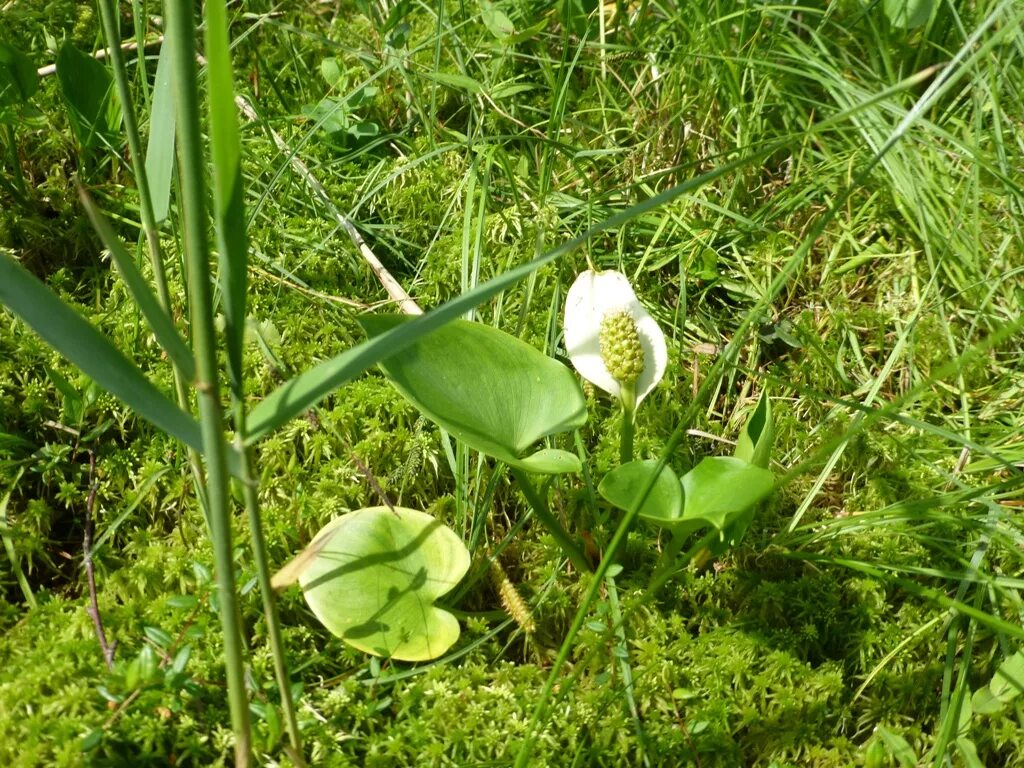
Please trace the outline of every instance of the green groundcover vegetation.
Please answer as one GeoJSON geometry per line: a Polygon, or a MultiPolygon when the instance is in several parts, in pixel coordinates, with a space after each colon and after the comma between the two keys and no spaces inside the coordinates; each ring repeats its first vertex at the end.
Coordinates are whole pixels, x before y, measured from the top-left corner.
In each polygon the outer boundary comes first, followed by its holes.
{"type": "MultiPolygon", "coordinates": [[[[365,258],[366,248],[423,309],[433,308],[665,192],[666,200],[623,216],[476,307],[473,317],[568,365],[562,324],[567,290],[587,267],[623,272],[667,339],[667,371],[636,412],[631,456],[656,460],[681,435],[667,462],[680,476],[707,457],[728,456],[764,392],[772,418],[774,493],[754,507],[748,530],[676,562],[672,531],[638,518],[615,555],[614,578],[597,585],[538,516],[545,512],[597,564],[624,516],[593,490],[620,459],[624,414],[600,388],[584,387],[587,413],[545,445],[582,458],[583,471],[534,476],[528,494],[517,470],[472,447],[434,411],[425,414],[375,365],[268,435],[256,447],[258,497],[271,570],[281,569],[331,520],[352,510],[389,504],[429,512],[469,548],[468,573],[437,603],[457,619],[462,634],[440,658],[414,662],[370,656],[327,631],[296,586],[278,591],[278,607],[303,755],[290,748],[239,483],[231,488],[233,545],[254,765],[511,766],[528,745],[530,766],[1024,766],[1024,546],[1024,319],[1024,7],[1011,0],[842,0],[830,3],[482,0],[478,2],[256,1],[227,4],[234,89],[252,108],[238,113],[249,282],[242,359],[250,408],[292,376],[365,340],[362,314],[400,311],[365,258]],[[338,219],[354,223],[363,251],[338,219]]],[[[0,758],[2,766],[206,766],[235,764],[215,553],[184,445],[123,405],[5,308],[0,316],[0,758]]],[[[72,0],[11,0],[0,11],[0,254],[27,269],[174,398],[172,367],[75,191],[76,178],[152,281],[127,124],[112,79],[99,8],[72,0]]],[[[166,12],[155,0],[131,0],[117,7],[127,75],[144,144],[170,127],[156,72],[166,12]]],[[[178,166],[158,235],[166,260],[172,323],[189,338],[186,242],[178,166]]],[[[231,326],[230,291],[213,291],[218,333],[231,326]]],[[[200,69],[201,110],[224,101],[200,69]]]]}

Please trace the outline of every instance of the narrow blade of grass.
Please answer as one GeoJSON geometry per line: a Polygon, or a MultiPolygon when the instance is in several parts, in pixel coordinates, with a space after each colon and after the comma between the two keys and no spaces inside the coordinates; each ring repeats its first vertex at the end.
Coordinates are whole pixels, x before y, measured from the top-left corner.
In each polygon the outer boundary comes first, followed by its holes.
{"type": "Polygon", "coordinates": [[[244,209],[244,191],[241,168],[241,150],[229,52],[226,10],[221,3],[211,3],[206,8],[207,29],[205,37],[208,66],[210,146],[212,156],[215,228],[219,253],[219,275],[224,313],[229,375],[234,396],[241,398],[242,366],[246,310],[247,260],[247,239],[244,209]]]}
{"type": "Polygon", "coordinates": [[[145,161],[154,218],[158,225],[167,219],[169,208],[171,184],[174,162],[175,120],[175,107],[171,85],[173,46],[165,45],[161,48],[156,71],[145,161]]]}
{"type": "Polygon", "coordinates": [[[202,451],[202,441],[199,426],[194,419],[183,411],[156,388],[136,366],[94,327],[63,302],[15,260],[5,254],[0,254],[0,301],[23,320],[50,345],[99,384],[157,427],[197,450],[202,451]]]}
{"type": "Polygon", "coordinates": [[[158,342],[167,353],[173,364],[188,383],[195,379],[195,364],[191,351],[179,334],[171,319],[161,306],[134,261],[87,192],[79,185],[80,198],[94,228],[110,254],[132,297],[149,324],[158,342]]]}

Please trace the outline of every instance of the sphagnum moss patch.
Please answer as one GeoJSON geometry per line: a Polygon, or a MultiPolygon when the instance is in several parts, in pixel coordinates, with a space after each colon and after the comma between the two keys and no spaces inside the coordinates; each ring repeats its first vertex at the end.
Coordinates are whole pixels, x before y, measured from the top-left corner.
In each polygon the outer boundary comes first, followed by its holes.
{"type": "MultiPolygon", "coordinates": [[[[561,315],[573,278],[586,268],[623,272],[666,334],[669,373],[635,414],[634,456],[653,460],[684,420],[687,440],[667,459],[680,477],[708,457],[725,457],[765,390],[776,429],[770,471],[780,482],[733,546],[687,569],[680,560],[656,594],[647,590],[674,535],[639,520],[618,550],[613,590],[603,585],[554,683],[552,704],[530,720],[579,605],[595,582],[581,570],[601,557],[624,513],[598,500],[597,484],[622,461],[622,416],[608,399],[586,397],[587,423],[531,446],[575,454],[588,472],[537,481],[529,498],[506,469],[430,423],[377,373],[352,382],[260,443],[255,462],[268,559],[279,568],[333,517],[390,502],[429,512],[470,546],[473,562],[451,608],[463,627],[452,656],[418,666],[369,658],[323,630],[296,591],[278,601],[306,762],[317,765],[511,765],[531,738],[531,765],[849,766],[875,760],[1022,766],[1020,730],[1011,710],[960,714],[1019,645],[1016,446],[1021,436],[1018,190],[1010,181],[1020,158],[1011,127],[1021,121],[1020,8],[993,0],[963,10],[936,6],[926,25],[897,15],[889,5],[812,11],[657,4],[600,20],[568,7],[547,13],[513,0],[484,6],[279,8],[258,1],[230,21],[235,90],[254,103],[262,121],[242,128],[241,165],[250,249],[249,316],[277,331],[268,351],[250,337],[243,354],[249,408],[293,375],[363,340],[350,299],[379,311],[396,311],[357,251],[265,130],[273,127],[357,225],[367,245],[426,310],[675,185],[745,157],[735,168],[601,234],[476,308],[475,319],[567,363],[561,315]],[[309,117],[326,98],[378,127],[376,137],[340,142],[309,117]],[[486,556],[497,556],[537,626],[527,637],[507,617],[487,575],[486,556]],[[582,562],[566,567],[558,536],[540,525],[547,518],[579,541],[582,562]],[[869,173],[861,173],[906,118],[908,132],[869,173]],[[823,216],[831,216],[797,263],[790,261],[823,216]],[[934,98],[929,86],[950,75],[956,87],[934,98]],[[323,73],[328,59],[344,76],[329,84],[323,73]]],[[[0,328],[0,499],[6,498],[0,573],[0,762],[12,765],[230,764],[234,757],[211,547],[183,448],[96,387],[5,310],[0,328]],[[116,659],[108,672],[95,633],[82,557],[86,505],[93,482],[93,563],[99,611],[116,659]]],[[[128,246],[145,246],[132,159],[121,147],[78,154],[56,78],[45,76],[16,126],[0,120],[1,161],[28,181],[24,196],[0,190],[2,254],[22,262],[174,398],[172,371],[91,229],[67,178],[74,171],[128,246]]],[[[280,693],[245,520],[231,519],[248,673],[253,763],[290,764],[280,693]]],[[[65,2],[40,13],[21,2],[0,18],[0,39],[45,66],[66,38],[83,50],[102,40],[99,13],[65,2]]],[[[176,327],[188,330],[178,199],[162,232],[176,327]]],[[[158,46],[128,55],[126,70],[146,138],[158,46]]],[[[120,17],[123,39],[164,35],[163,8],[160,17],[120,17]]]]}

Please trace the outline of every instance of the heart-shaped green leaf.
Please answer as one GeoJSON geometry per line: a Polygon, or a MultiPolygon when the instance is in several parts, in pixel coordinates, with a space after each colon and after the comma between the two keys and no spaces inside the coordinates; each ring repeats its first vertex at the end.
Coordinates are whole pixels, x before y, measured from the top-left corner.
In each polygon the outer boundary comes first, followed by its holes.
{"type": "Polygon", "coordinates": [[[681,522],[700,521],[722,530],[771,493],[774,486],[774,477],[770,471],[733,457],[707,457],[682,477],[682,485],[684,496],[684,505],[681,522]]]}
{"type": "Polygon", "coordinates": [[[774,429],[770,402],[766,393],[762,392],[760,399],[740,435],[734,452],[734,456],[758,467],[768,469],[774,440],[774,429]]]}
{"type": "Polygon", "coordinates": [[[351,645],[366,653],[408,661],[423,661],[441,656],[457,639],[461,631],[455,616],[433,604],[436,599],[450,591],[463,578],[470,564],[470,554],[457,534],[427,513],[403,508],[371,507],[337,517],[320,531],[309,546],[275,576],[272,584],[279,589],[298,579],[309,607],[325,627],[351,645]]]}
{"type": "MultiPolygon", "coordinates": [[[[624,510],[630,510],[643,489],[647,488],[658,466],[658,460],[632,461],[615,468],[604,477],[598,487],[599,493],[614,506],[624,510]]],[[[657,525],[670,525],[678,521],[683,507],[683,494],[679,479],[670,466],[664,465],[637,513],[643,518],[657,525]]]]}
{"type": "MultiPolygon", "coordinates": [[[[472,448],[522,470],[543,473],[580,472],[581,464],[575,454],[546,448],[527,456],[528,450],[544,437],[579,427],[586,421],[585,399],[574,374],[562,364],[507,333],[479,323],[459,320],[449,323],[381,362],[380,367],[399,391],[427,417],[472,448]]],[[[410,319],[393,315],[363,316],[359,321],[371,339],[410,319]]]]}

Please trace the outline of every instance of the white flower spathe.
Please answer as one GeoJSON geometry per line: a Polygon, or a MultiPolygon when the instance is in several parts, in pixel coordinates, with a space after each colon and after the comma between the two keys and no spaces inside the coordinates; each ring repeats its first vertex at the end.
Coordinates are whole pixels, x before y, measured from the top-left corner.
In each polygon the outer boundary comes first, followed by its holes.
{"type": "Polygon", "coordinates": [[[667,364],[667,347],[664,335],[656,321],[640,303],[626,276],[616,271],[597,272],[588,270],[578,276],[567,293],[564,326],[564,337],[568,355],[573,365],[583,378],[617,398],[621,397],[621,385],[609,371],[601,355],[599,338],[602,322],[606,316],[623,311],[628,312],[636,325],[644,355],[644,367],[635,385],[636,401],[637,406],[664,376],[667,364]]]}

